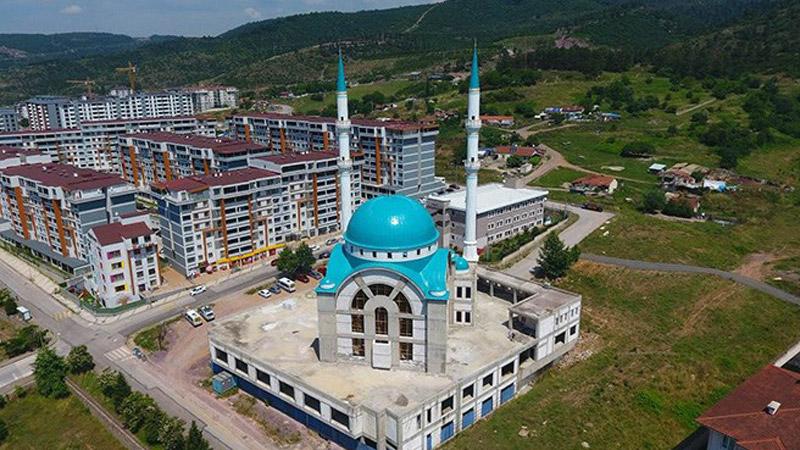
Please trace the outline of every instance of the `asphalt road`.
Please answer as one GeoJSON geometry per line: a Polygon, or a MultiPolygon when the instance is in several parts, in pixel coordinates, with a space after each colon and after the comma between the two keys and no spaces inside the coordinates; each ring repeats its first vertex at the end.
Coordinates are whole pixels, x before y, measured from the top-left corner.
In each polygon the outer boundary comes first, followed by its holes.
{"type": "MultiPolygon", "coordinates": [[[[607,221],[613,217],[614,213],[590,211],[576,206],[548,201],[546,204],[546,209],[557,210],[565,210],[578,216],[578,220],[559,233],[559,238],[568,246],[575,246],[595,230],[600,227],[607,221]]],[[[532,277],[530,269],[538,265],[537,261],[539,254],[539,249],[538,247],[532,251],[523,259],[504,271],[519,278],[528,279],[532,277]]]]}

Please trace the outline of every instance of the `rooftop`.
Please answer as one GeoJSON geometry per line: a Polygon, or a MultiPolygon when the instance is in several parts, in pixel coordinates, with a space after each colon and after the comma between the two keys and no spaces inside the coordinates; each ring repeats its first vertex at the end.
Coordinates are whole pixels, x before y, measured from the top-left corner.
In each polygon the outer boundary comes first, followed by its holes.
{"type": "Polygon", "coordinates": [[[314,349],[318,333],[317,307],[315,298],[294,298],[296,305],[292,310],[283,306],[286,302],[274,303],[248,310],[236,315],[210,323],[209,338],[242,352],[256,361],[262,361],[293,378],[341,402],[355,406],[362,405],[378,411],[388,408],[396,412],[409,411],[462,378],[470,376],[498,360],[520,350],[522,346],[531,342],[532,338],[522,335],[512,340],[508,340],[508,330],[504,324],[508,319],[508,303],[478,293],[475,305],[477,321],[472,327],[448,327],[447,373],[438,375],[408,370],[378,371],[368,366],[342,362],[328,363],[320,362],[314,349]]]}
{"type": "Polygon", "coordinates": [[[41,152],[36,150],[24,149],[13,147],[0,145],[0,160],[4,160],[14,158],[21,156],[38,156],[44,154],[41,152]]]}
{"type": "Polygon", "coordinates": [[[329,159],[334,159],[338,158],[338,153],[329,151],[314,151],[310,152],[290,152],[262,157],[257,158],[279,165],[295,164],[296,163],[329,159]]]}
{"type": "MultiPolygon", "coordinates": [[[[509,188],[497,183],[492,183],[483,185],[477,187],[477,214],[481,214],[516,204],[525,201],[543,198],[549,195],[547,191],[534,189],[522,188],[517,189],[509,188]]],[[[428,198],[435,201],[450,201],[449,207],[452,209],[466,210],[466,190],[458,191],[441,195],[433,195],[428,198]]]]}
{"type": "Polygon", "coordinates": [[[7,176],[19,176],[33,180],[47,186],[60,187],[68,191],[89,190],[127,184],[119,175],[100,172],[90,169],[82,168],[60,163],[48,163],[46,164],[34,164],[24,165],[2,169],[2,173],[7,176]]]}
{"type": "Polygon", "coordinates": [[[497,146],[495,149],[498,154],[509,155],[515,155],[528,158],[533,156],[543,154],[536,147],[524,146],[497,146]]]}
{"type": "Polygon", "coordinates": [[[153,132],[149,133],[131,133],[124,136],[135,139],[147,140],[153,142],[168,143],[188,146],[200,148],[208,148],[217,154],[226,154],[237,153],[254,150],[266,150],[266,147],[260,144],[234,140],[226,138],[214,138],[196,135],[186,134],[178,134],[166,132],[153,132]]]}
{"type": "Polygon", "coordinates": [[[769,364],[746,381],[698,418],[698,422],[711,429],[734,438],[739,447],[752,450],[772,449],[779,450],[800,449],[800,374],[773,366],[769,364]],[[773,416],[766,412],[767,405],[774,400],[782,404],[773,416]]]}
{"type": "Polygon", "coordinates": [[[127,239],[132,239],[143,236],[149,236],[154,232],[143,222],[137,222],[127,225],[117,222],[113,222],[108,224],[102,225],[95,227],[90,230],[96,237],[98,242],[104,246],[122,242],[127,239]]]}
{"type": "Polygon", "coordinates": [[[613,177],[603,175],[595,174],[591,174],[575,180],[571,183],[574,185],[582,185],[602,187],[607,187],[614,181],[613,177]]]}
{"type": "MultiPolygon", "coordinates": [[[[422,128],[431,128],[421,123],[397,120],[390,120],[384,121],[380,120],[352,118],[350,122],[354,125],[368,127],[384,127],[387,129],[401,131],[416,131],[422,128]]],[[[274,120],[293,121],[303,121],[315,123],[323,123],[331,125],[335,124],[337,118],[331,117],[327,117],[307,115],[296,115],[277,113],[270,113],[249,112],[238,115],[240,117],[254,117],[274,120]]]]}
{"type": "Polygon", "coordinates": [[[276,177],[280,174],[263,169],[251,167],[223,172],[219,172],[206,175],[199,175],[179,178],[163,183],[153,183],[154,187],[176,191],[183,191],[198,192],[214,186],[223,186],[248,182],[266,178],[276,177]]]}

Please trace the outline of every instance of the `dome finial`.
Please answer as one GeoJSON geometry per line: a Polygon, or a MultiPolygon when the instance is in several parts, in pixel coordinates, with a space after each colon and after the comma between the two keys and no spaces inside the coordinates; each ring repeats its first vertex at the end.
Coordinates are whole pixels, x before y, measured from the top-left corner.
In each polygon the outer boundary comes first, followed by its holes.
{"type": "Polygon", "coordinates": [[[342,92],[346,91],[346,84],[343,59],[341,47],[340,46],[338,56],[338,66],[337,89],[338,92],[342,92]]]}
{"type": "Polygon", "coordinates": [[[480,87],[479,82],[479,67],[478,62],[477,41],[475,41],[473,51],[472,66],[471,71],[470,84],[469,89],[477,89],[480,87]]]}

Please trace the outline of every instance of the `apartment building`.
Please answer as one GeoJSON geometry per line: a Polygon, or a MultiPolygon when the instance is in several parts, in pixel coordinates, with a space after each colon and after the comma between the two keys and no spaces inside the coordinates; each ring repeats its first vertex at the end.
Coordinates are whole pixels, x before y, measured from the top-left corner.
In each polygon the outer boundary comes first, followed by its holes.
{"type": "Polygon", "coordinates": [[[0,132],[5,132],[16,131],[20,129],[19,122],[19,115],[15,108],[0,108],[0,132]]]}
{"type": "Polygon", "coordinates": [[[139,215],[132,220],[117,221],[92,228],[88,234],[88,258],[92,269],[91,276],[87,277],[87,285],[103,307],[113,308],[140,300],[142,295],[159,287],[161,283],[161,276],[159,267],[157,242],[155,233],[139,215]]]}
{"type": "Polygon", "coordinates": [[[153,193],[157,200],[163,249],[164,255],[180,273],[188,276],[203,270],[208,270],[216,267],[225,268],[235,265],[245,264],[274,253],[283,241],[289,226],[279,217],[282,210],[280,174],[248,166],[238,170],[186,177],[152,185],[153,193]]]}
{"type": "MultiPolygon", "coordinates": [[[[477,212],[476,235],[479,250],[531,228],[544,224],[544,206],[548,195],[548,191],[522,188],[516,189],[494,183],[478,186],[477,191],[477,212]]],[[[441,235],[439,245],[445,248],[463,249],[463,240],[465,225],[466,191],[457,191],[452,193],[429,196],[426,201],[426,206],[433,217],[441,235]]]]}
{"type": "Polygon", "coordinates": [[[120,137],[116,157],[119,161],[121,173],[125,179],[138,186],[146,187],[155,182],[167,182],[173,179],[201,174],[206,175],[215,172],[246,168],[250,159],[265,156],[270,153],[267,147],[259,144],[229,139],[163,132],[129,134],[120,137]]]}
{"type": "Polygon", "coordinates": [[[170,90],[158,92],[145,92],[124,96],[108,96],[73,98],[56,96],[40,96],[29,99],[26,103],[31,129],[38,130],[69,128],[74,128],[85,122],[111,120],[193,115],[195,113],[191,93],[180,90],[170,90]]]}
{"type": "MultiPolygon", "coordinates": [[[[438,125],[396,121],[386,121],[362,119],[352,119],[351,151],[361,156],[364,160],[360,170],[364,199],[382,195],[400,194],[422,199],[444,188],[444,182],[435,177],[435,147],[438,125]]],[[[231,123],[233,134],[240,139],[251,140],[267,146],[271,150],[282,152],[328,151],[336,149],[335,117],[299,116],[270,113],[249,113],[234,116],[231,123]]]]}
{"type": "Polygon", "coordinates": [[[189,87],[186,91],[190,92],[195,112],[198,113],[213,109],[226,108],[236,108],[238,104],[238,97],[239,93],[237,88],[228,86],[214,85],[189,87]]]}
{"type": "Polygon", "coordinates": [[[77,259],[87,261],[87,233],[94,227],[111,222],[114,218],[135,210],[135,188],[117,175],[56,163],[22,165],[0,169],[0,200],[3,218],[10,222],[14,237],[3,236],[14,240],[15,245],[23,246],[43,254],[69,272],[73,269],[72,260],[77,259]]]}
{"type": "Polygon", "coordinates": [[[77,128],[36,130],[24,130],[13,132],[0,132],[0,145],[4,145],[33,150],[38,150],[50,155],[56,161],[84,168],[121,173],[121,169],[117,147],[119,135],[137,132],[160,131],[182,134],[189,133],[210,136],[215,136],[217,125],[216,120],[188,116],[184,117],[166,117],[88,122],[81,123],[77,128]]]}
{"type": "Polygon", "coordinates": [[[50,155],[37,151],[17,148],[0,145],[0,169],[17,166],[25,164],[30,164],[49,163],[53,161],[50,155]]]}
{"type": "MultiPolygon", "coordinates": [[[[337,161],[338,153],[327,151],[307,152],[292,152],[253,159],[250,165],[279,174],[281,179],[280,212],[275,211],[273,217],[277,225],[281,227],[283,241],[297,237],[309,237],[336,231],[340,226],[340,199],[337,161]]],[[[362,164],[361,159],[355,158],[354,163],[355,170],[351,178],[352,204],[354,209],[358,206],[361,195],[361,182],[359,169],[362,164]]]]}

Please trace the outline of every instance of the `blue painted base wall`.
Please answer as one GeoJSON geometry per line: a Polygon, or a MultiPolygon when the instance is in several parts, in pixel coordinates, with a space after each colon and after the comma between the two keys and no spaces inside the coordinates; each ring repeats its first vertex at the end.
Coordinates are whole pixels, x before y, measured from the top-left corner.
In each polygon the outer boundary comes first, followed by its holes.
{"type": "Polygon", "coordinates": [[[248,380],[241,377],[214,363],[211,363],[212,369],[215,374],[224,371],[232,374],[236,380],[236,384],[240,389],[261,400],[267,401],[270,406],[278,410],[291,417],[305,426],[315,431],[323,438],[334,442],[344,448],[350,450],[367,450],[372,448],[300,409],[281,398],[262,389],[248,380]]]}

